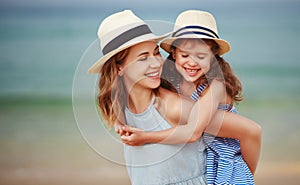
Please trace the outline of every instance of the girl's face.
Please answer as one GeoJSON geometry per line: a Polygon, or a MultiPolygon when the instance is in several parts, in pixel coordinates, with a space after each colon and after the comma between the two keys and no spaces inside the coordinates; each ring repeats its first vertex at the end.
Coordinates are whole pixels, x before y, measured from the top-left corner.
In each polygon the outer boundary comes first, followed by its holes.
{"type": "Polygon", "coordinates": [[[194,82],[204,75],[208,72],[210,68],[210,64],[214,56],[213,52],[211,51],[211,47],[204,42],[202,42],[195,40],[189,40],[181,42],[177,47],[173,53],[173,57],[175,60],[176,68],[178,72],[182,75],[183,79],[189,82],[194,82]]]}
{"type": "Polygon", "coordinates": [[[163,60],[161,56],[157,42],[153,41],[148,41],[133,46],[130,48],[127,56],[123,64],[120,68],[119,75],[123,77],[124,82],[127,88],[131,88],[133,87],[138,88],[142,88],[153,89],[158,87],[161,83],[160,76],[161,76],[163,60]]]}

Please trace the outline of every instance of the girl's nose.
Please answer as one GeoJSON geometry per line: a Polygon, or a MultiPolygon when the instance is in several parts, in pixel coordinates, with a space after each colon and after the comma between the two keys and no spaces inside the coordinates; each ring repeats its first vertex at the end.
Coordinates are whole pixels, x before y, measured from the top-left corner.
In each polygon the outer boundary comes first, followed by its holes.
{"type": "Polygon", "coordinates": [[[195,66],[199,64],[195,61],[194,57],[190,56],[189,56],[187,60],[187,65],[191,66],[195,66]]]}

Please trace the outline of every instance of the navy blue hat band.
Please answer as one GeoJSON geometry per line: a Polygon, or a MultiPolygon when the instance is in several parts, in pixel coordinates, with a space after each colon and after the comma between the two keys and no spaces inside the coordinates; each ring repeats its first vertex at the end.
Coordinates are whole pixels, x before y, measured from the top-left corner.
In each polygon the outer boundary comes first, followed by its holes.
{"type": "Polygon", "coordinates": [[[187,26],[182,28],[181,28],[175,32],[173,33],[172,37],[178,37],[183,35],[192,34],[203,35],[213,38],[219,38],[219,36],[212,30],[208,28],[200,26],[187,26]],[[196,31],[191,31],[191,29],[195,30],[196,31]],[[207,32],[202,32],[205,31],[207,32]]]}
{"type": "Polygon", "coordinates": [[[103,47],[102,51],[104,55],[116,49],[125,43],[137,37],[147,34],[152,33],[150,29],[147,25],[142,25],[135,27],[123,33],[116,37],[103,47]]]}

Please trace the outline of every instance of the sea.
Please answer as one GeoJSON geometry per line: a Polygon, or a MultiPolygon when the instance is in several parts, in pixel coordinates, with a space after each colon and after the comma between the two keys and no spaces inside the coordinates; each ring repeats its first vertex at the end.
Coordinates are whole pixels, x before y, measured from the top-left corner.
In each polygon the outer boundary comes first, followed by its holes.
{"type": "Polygon", "coordinates": [[[149,3],[143,7],[134,2],[108,3],[92,1],[91,5],[83,4],[72,5],[68,0],[62,6],[56,5],[16,6],[0,6],[0,176],[0,184],[30,184],[35,181],[39,184],[119,184],[129,184],[125,166],[121,163],[122,149],[117,136],[103,126],[91,125],[101,119],[96,109],[95,101],[89,99],[95,97],[97,75],[89,76],[86,72],[89,66],[102,55],[97,37],[98,26],[107,15],[126,9],[131,9],[140,17],[147,21],[157,34],[164,34],[171,30],[177,15],[182,11],[189,9],[197,9],[211,12],[216,18],[220,37],[230,43],[232,49],[224,56],[243,85],[244,101],[237,105],[240,114],[256,121],[263,127],[263,143],[257,173],[257,184],[298,184],[300,175],[300,111],[300,2],[296,1],[248,1],[244,2],[234,1],[220,5],[214,1],[202,3],[194,0],[189,3],[181,3],[177,6],[171,3],[163,3],[158,7],[159,0],[153,4],[149,3]],[[109,145],[107,133],[118,146],[109,145]],[[107,169],[114,170],[121,178],[115,178],[107,169]]]}

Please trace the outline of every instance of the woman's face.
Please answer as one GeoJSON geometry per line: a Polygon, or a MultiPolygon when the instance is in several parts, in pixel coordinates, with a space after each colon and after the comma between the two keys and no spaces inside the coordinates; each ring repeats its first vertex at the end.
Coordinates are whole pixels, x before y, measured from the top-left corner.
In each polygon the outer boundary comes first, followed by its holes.
{"type": "Polygon", "coordinates": [[[210,68],[210,64],[214,56],[213,52],[211,51],[211,47],[204,42],[200,42],[196,40],[188,40],[182,42],[178,45],[173,54],[173,58],[175,59],[176,68],[178,72],[182,75],[183,79],[189,82],[194,82],[204,75],[208,72],[210,68]]]}
{"type": "Polygon", "coordinates": [[[123,76],[124,84],[129,88],[142,88],[153,89],[158,87],[161,83],[160,76],[161,76],[163,60],[161,56],[157,42],[153,41],[148,41],[133,46],[130,48],[127,56],[123,64],[120,68],[119,75],[123,76]]]}

